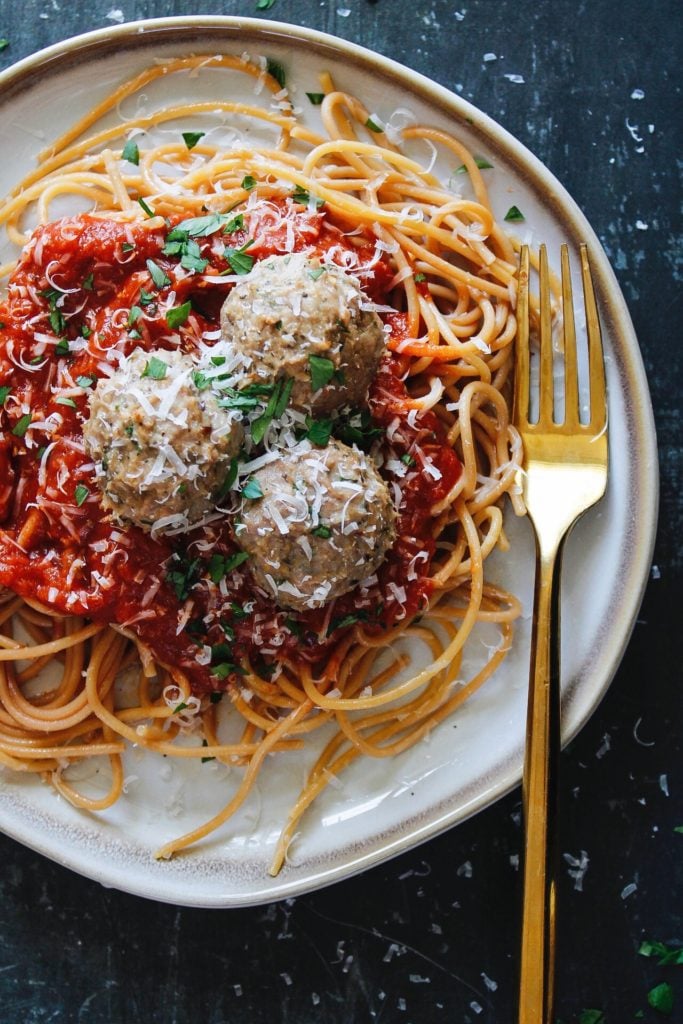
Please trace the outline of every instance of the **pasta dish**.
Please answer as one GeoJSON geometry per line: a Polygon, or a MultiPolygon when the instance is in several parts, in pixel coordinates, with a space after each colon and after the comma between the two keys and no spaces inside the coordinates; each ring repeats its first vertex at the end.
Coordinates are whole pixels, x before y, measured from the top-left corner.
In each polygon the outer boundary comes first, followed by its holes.
{"type": "Polygon", "coordinates": [[[359,756],[393,757],[426,737],[489,678],[509,650],[519,602],[484,577],[484,562],[495,548],[506,549],[502,497],[524,513],[515,482],[521,452],[508,410],[517,272],[516,247],[491,212],[480,162],[452,134],[399,116],[386,123],[324,75],[320,91],[301,100],[320,109],[320,133],[303,124],[278,66],[263,59],[217,55],[170,60],[141,72],[39,155],[37,166],[0,206],[0,221],[18,255],[0,269],[5,285],[0,303],[0,617],[0,764],[10,771],[37,773],[75,806],[99,812],[124,798],[123,752],[130,743],[158,755],[236,766],[222,810],[199,828],[166,839],[156,856],[168,857],[219,829],[247,799],[260,772],[267,786],[268,756],[295,752],[319,737],[320,755],[287,813],[271,870],[279,872],[304,813],[322,790],[359,756]],[[222,99],[122,113],[151,84],[167,76],[225,75],[224,97],[235,74],[253,80],[254,105],[222,99]],[[472,678],[460,677],[464,645],[481,622],[496,625],[500,638],[472,678]],[[435,176],[429,164],[436,149],[445,149],[469,190],[465,197],[435,176]],[[106,767],[107,791],[95,796],[75,780],[73,767],[88,760],[106,767]],[[249,124],[267,128],[272,145],[250,142],[249,124]]]}

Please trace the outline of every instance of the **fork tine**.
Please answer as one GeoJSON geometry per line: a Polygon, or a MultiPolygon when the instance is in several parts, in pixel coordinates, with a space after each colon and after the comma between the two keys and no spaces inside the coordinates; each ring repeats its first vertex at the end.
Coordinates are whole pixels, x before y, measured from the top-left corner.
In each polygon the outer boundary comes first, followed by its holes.
{"type": "Polygon", "coordinates": [[[564,242],[561,246],[562,311],[563,319],[564,353],[565,409],[564,421],[570,428],[578,427],[579,419],[578,379],[576,338],[568,245],[564,242]]]}
{"type": "Polygon", "coordinates": [[[601,332],[586,244],[582,243],[580,249],[589,354],[590,408],[590,425],[593,430],[600,431],[604,429],[606,424],[606,392],[604,362],[601,332]]]}
{"type": "Polygon", "coordinates": [[[527,245],[521,247],[516,311],[517,321],[517,333],[515,347],[515,364],[514,385],[513,418],[516,423],[528,423],[529,407],[529,250],[527,245]]]}
{"type": "Polygon", "coordinates": [[[539,336],[540,358],[539,425],[545,425],[552,424],[554,399],[552,334],[550,299],[550,287],[546,246],[542,244],[539,248],[539,282],[540,304],[540,332],[539,336]]]}

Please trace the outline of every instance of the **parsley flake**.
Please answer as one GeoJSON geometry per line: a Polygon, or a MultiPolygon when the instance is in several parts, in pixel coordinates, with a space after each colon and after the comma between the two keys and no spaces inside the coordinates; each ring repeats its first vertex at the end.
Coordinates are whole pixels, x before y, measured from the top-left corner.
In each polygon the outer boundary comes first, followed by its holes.
{"type": "Polygon", "coordinates": [[[524,215],[519,209],[516,205],[512,205],[504,216],[504,220],[510,222],[515,222],[524,221],[525,219],[524,215]]]}
{"type": "Polygon", "coordinates": [[[138,202],[141,207],[145,213],[149,218],[154,218],[155,214],[154,210],[149,206],[143,197],[138,197],[138,202]]]}
{"type": "Polygon", "coordinates": [[[168,370],[168,364],[162,360],[155,356],[152,356],[146,364],[142,374],[142,378],[146,377],[157,380],[161,380],[165,378],[168,370]]]}
{"type": "Polygon", "coordinates": [[[152,259],[147,259],[146,264],[148,270],[151,276],[153,282],[158,289],[161,289],[171,284],[171,282],[165,272],[152,259]]]}
{"type": "Polygon", "coordinates": [[[269,58],[267,61],[266,69],[268,74],[277,81],[281,88],[285,89],[286,83],[286,72],[282,65],[275,61],[269,58]]]}
{"type": "Polygon", "coordinates": [[[4,406],[5,402],[11,391],[11,386],[2,386],[0,389],[0,407],[4,406]]]}
{"type": "Polygon", "coordinates": [[[263,492],[259,482],[255,477],[250,477],[243,486],[241,490],[242,496],[248,500],[256,500],[259,498],[263,497],[263,492]]]}
{"type": "Polygon", "coordinates": [[[312,105],[317,106],[322,104],[325,97],[325,93],[319,93],[307,92],[306,95],[312,105]]]}
{"type": "Polygon", "coordinates": [[[140,154],[139,153],[139,149],[136,143],[132,140],[128,140],[125,145],[122,151],[122,159],[135,165],[139,165],[140,154]]]}
{"type": "MultiPolygon", "coordinates": [[[[490,169],[494,166],[485,157],[475,156],[475,163],[478,169],[490,169]]],[[[468,169],[466,165],[462,164],[453,172],[456,174],[463,174],[468,173],[468,169]]]]}
{"type": "Polygon", "coordinates": [[[12,434],[17,437],[22,438],[24,437],[29,426],[32,420],[31,414],[25,414],[17,422],[12,430],[12,434]]]}
{"type": "Polygon", "coordinates": [[[227,261],[232,272],[238,275],[244,275],[249,273],[253,267],[255,258],[246,253],[246,249],[254,243],[252,238],[238,248],[225,247],[224,256],[227,261]]]}
{"type": "Polygon", "coordinates": [[[256,179],[251,175],[245,175],[241,183],[241,187],[247,191],[251,191],[256,187],[257,183],[256,179]]]}
{"type": "Polygon", "coordinates": [[[674,1004],[674,994],[671,985],[667,982],[662,982],[649,991],[647,995],[648,1004],[653,1008],[665,1015],[671,1015],[674,1004]]]}
{"type": "Polygon", "coordinates": [[[60,396],[55,399],[55,403],[73,408],[77,408],[75,401],[69,397],[60,396]]]}
{"type": "Polygon", "coordinates": [[[369,116],[365,123],[365,127],[374,133],[384,133],[384,128],[380,126],[369,116]]]}
{"type": "Polygon", "coordinates": [[[308,359],[312,390],[315,392],[326,386],[332,379],[336,371],[335,364],[330,360],[324,357],[311,355],[308,359]]]}
{"type": "Polygon", "coordinates": [[[82,506],[89,496],[90,492],[88,487],[82,484],[78,484],[74,491],[74,497],[76,504],[78,507],[82,506]]]}
{"type": "Polygon", "coordinates": [[[293,378],[289,378],[286,382],[278,381],[274,388],[265,410],[263,414],[251,423],[251,437],[257,445],[261,442],[272,420],[281,418],[288,404],[294,382],[293,378]]]}
{"type": "Polygon", "coordinates": [[[167,310],[165,319],[168,325],[172,330],[186,323],[192,309],[191,299],[179,306],[167,310]]]}
{"type": "Polygon", "coordinates": [[[192,150],[198,143],[205,134],[204,132],[183,132],[182,137],[188,150],[192,150]]]}
{"type": "Polygon", "coordinates": [[[307,207],[314,206],[315,208],[319,208],[325,205],[325,200],[311,193],[298,184],[292,194],[292,200],[297,203],[307,207]]]}

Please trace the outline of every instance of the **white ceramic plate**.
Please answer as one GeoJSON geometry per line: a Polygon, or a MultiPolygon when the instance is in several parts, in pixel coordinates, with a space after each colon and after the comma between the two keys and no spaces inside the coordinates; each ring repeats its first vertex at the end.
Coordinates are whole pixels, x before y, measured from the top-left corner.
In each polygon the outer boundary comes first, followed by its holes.
{"type": "MultiPolygon", "coordinates": [[[[657,501],[656,446],[647,386],[636,340],[622,296],[601,247],[579,209],[549,172],[518,142],[470,104],[406,68],[343,41],[311,31],[250,19],[195,17],[135,23],[85,35],[38,53],[0,75],[0,194],[4,194],[33,167],[36,152],[119,83],[160,57],[222,52],[268,56],[283,64],[303,118],[315,122],[318,115],[304,93],[319,90],[318,74],[325,69],[386,121],[398,107],[408,107],[419,120],[448,128],[495,166],[487,176],[499,220],[513,203],[525,212],[524,240],[547,242],[553,252],[564,239],[574,247],[586,239],[591,249],[607,352],[611,472],[607,498],[580,522],[567,545],[563,586],[563,695],[565,743],[579,730],[605,693],[627,643],[649,571],[657,501]]],[[[349,876],[412,847],[478,811],[514,787],[521,779],[528,656],[528,617],[521,623],[514,651],[493,680],[424,743],[395,760],[359,761],[343,778],[339,788],[329,787],[305,818],[285,869],[275,880],[266,874],[279,828],[316,751],[276,758],[262,775],[256,796],[239,816],[199,846],[169,862],[154,862],[151,851],[222,807],[233,783],[226,769],[210,765],[184,766],[133,750],[127,756],[128,796],[99,817],[78,811],[35,779],[0,773],[0,826],[18,841],[106,885],[176,904],[221,907],[247,905],[294,895],[349,876]]],[[[533,546],[527,522],[509,522],[513,552],[490,560],[488,574],[521,595],[528,612],[533,574],[533,546]]],[[[211,89],[211,74],[185,79],[183,96],[198,96],[211,89]]],[[[454,168],[446,162],[436,168],[446,180],[454,168]]]]}

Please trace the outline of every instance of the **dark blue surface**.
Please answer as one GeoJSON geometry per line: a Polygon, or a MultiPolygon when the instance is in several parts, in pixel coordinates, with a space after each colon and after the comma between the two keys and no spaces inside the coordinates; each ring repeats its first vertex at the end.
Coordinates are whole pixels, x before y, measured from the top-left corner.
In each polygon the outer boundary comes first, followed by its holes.
{"type": "MultiPolygon", "coordinates": [[[[557,1018],[579,1024],[586,1009],[603,1010],[606,1024],[666,1020],[647,1004],[647,991],[663,980],[673,985],[678,1003],[670,1020],[683,1020],[683,990],[677,969],[637,955],[642,939],[682,944],[683,860],[681,750],[681,366],[680,78],[681,6],[672,0],[646,5],[639,0],[541,3],[536,0],[325,0],[276,0],[268,16],[335,33],[397,59],[460,93],[499,121],[547,164],[583,208],[611,258],[635,323],[650,383],[659,437],[662,476],[661,519],[652,575],[631,643],[610,692],[563,758],[561,850],[579,862],[584,850],[589,862],[580,889],[565,858],[561,872],[557,1018]]],[[[175,909],[100,888],[0,836],[0,1024],[146,1022],[220,1024],[274,1022],[507,1024],[514,1021],[515,962],[518,940],[520,797],[517,792],[455,830],[382,867],[317,894],[255,910],[222,912],[175,909]]],[[[10,2],[0,4],[0,36],[9,39],[0,67],[71,34],[139,17],[197,13],[195,2],[10,2]]],[[[201,14],[257,15],[256,0],[201,4],[201,14]]]]}

